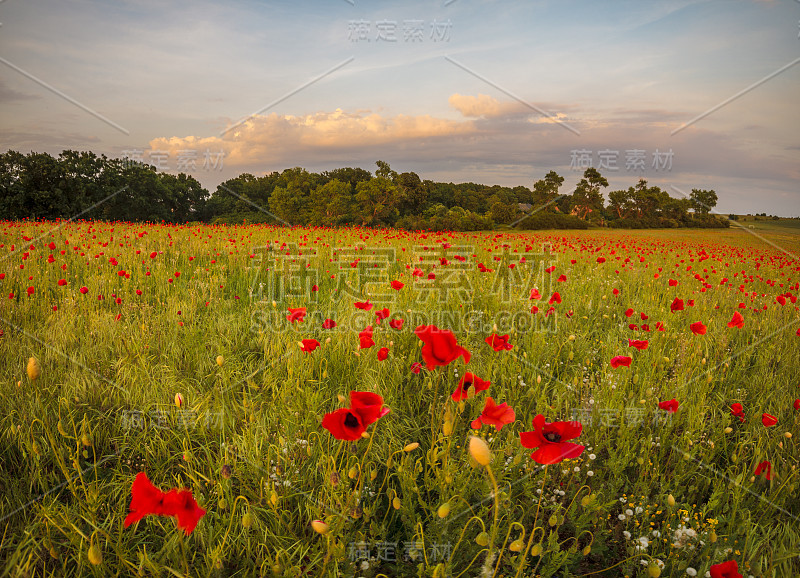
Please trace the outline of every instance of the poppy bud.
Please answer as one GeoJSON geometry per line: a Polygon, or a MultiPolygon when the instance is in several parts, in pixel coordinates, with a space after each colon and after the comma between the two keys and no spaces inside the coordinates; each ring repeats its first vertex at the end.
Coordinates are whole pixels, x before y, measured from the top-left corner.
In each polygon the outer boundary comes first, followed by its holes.
{"type": "Polygon", "coordinates": [[[443,429],[443,433],[446,437],[447,436],[451,435],[453,429],[453,425],[452,421],[448,420],[444,422],[443,429]]]}
{"type": "Polygon", "coordinates": [[[556,515],[551,515],[551,516],[548,521],[548,524],[552,527],[556,526],[558,522],[558,519],[556,515]]]}
{"type": "Polygon", "coordinates": [[[337,398],[340,403],[345,403],[346,401],[346,397],[341,394],[337,394],[337,398]]]}
{"type": "Polygon", "coordinates": [[[543,548],[541,544],[535,544],[531,549],[531,555],[534,556],[538,556],[542,554],[543,548]]]}
{"type": "Polygon", "coordinates": [[[590,554],[591,550],[591,546],[589,545],[587,545],[583,550],[582,552],[583,556],[587,556],[590,554]]]}
{"type": "Polygon", "coordinates": [[[224,362],[224,358],[222,355],[218,355],[216,358],[216,362],[218,366],[222,366],[224,362]]]}
{"type": "Polygon", "coordinates": [[[176,393],[174,398],[175,404],[178,408],[181,408],[184,403],[184,399],[182,395],[180,393],[176,393]]]}
{"type": "Polygon", "coordinates": [[[88,558],[91,564],[96,566],[102,564],[102,553],[99,547],[94,543],[89,549],[88,554],[88,558]]]}
{"type": "Polygon", "coordinates": [[[400,509],[402,505],[401,500],[396,495],[392,502],[392,505],[395,510],[399,510],[400,509]]]}
{"type": "Polygon", "coordinates": [[[28,361],[26,371],[27,371],[27,375],[30,381],[35,381],[41,374],[41,367],[39,361],[35,357],[31,357],[28,361]]]}
{"type": "Polygon", "coordinates": [[[469,443],[469,451],[474,460],[482,466],[488,466],[491,461],[491,454],[488,446],[484,440],[471,435],[469,443]]]}
{"type": "Polygon", "coordinates": [[[270,502],[271,502],[273,506],[276,506],[278,502],[278,497],[277,493],[273,491],[271,494],[270,498],[270,502]]]}
{"type": "Polygon", "coordinates": [[[450,507],[449,503],[445,503],[441,505],[440,505],[437,511],[437,514],[439,518],[444,518],[448,515],[450,511],[450,507]]]}
{"type": "Polygon", "coordinates": [[[230,478],[232,474],[232,466],[226,464],[222,466],[221,471],[221,476],[226,479],[230,479],[230,478]]]}
{"type": "Polygon", "coordinates": [[[357,477],[358,473],[358,469],[354,466],[349,469],[348,473],[348,477],[351,479],[355,479],[357,477]]]}
{"type": "Polygon", "coordinates": [[[419,447],[419,443],[415,442],[408,444],[403,448],[403,451],[407,452],[411,452],[419,447]]]}
{"type": "Polygon", "coordinates": [[[487,546],[489,542],[489,534],[485,531],[478,534],[475,540],[478,545],[483,546],[487,546]]]}
{"type": "Polygon", "coordinates": [[[248,511],[243,515],[242,520],[242,525],[243,527],[248,529],[252,527],[253,521],[253,517],[250,511],[248,511]]]}
{"type": "Polygon", "coordinates": [[[518,539],[513,541],[512,542],[509,546],[509,549],[513,552],[520,552],[524,546],[524,542],[520,539],[518,539]]]}
{"type": "Polygon", "coordinates": [[[648,575],[653,578],[658,578],[661,574],[661,570],[659,566],[654,562],[651,562],[648,567],[648,575]]]}
{"type": "Polygon", "coordinates": [[[671,495],[668,495],[667,502],[670,507],[674,507],[676,503],[676,501],[673,495],[669,494],[671,495]]]}
{"type": "Polygon", "coordinates": [[[731,433],[733,431],[731,427],[727,427],[724,429],[724,433],[731,433]]]}
{"type": "Polygon", "coordinates": [[[312,527],[318,534],[326,534],[329,530],[329,525],[324,522],[320,520],[315,520],[310,523],[312,527]]]}

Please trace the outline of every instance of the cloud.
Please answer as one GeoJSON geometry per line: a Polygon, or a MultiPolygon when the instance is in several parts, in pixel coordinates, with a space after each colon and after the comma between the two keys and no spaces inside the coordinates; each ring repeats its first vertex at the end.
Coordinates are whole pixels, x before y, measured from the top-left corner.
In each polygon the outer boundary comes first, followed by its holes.
{"type": "Polygon", "coordinates": [[[493,118],[522,112],[526,110],[520,103],[512,102],[501,102],[490,96],[483,94],[476,96],[463,95],[456,93],[449,97],[449,104],[464,116],[470,118],[484,117],[485,118],[493,118]]]}
{"type": "Polygon", "coordinates": [[[416,142],[470,134],[476,130],[472,121],[458,121],[436,118],[429,115],[411,116],[405,115],[385,116],[369,111],[347,112],[337,109],[331,112],[318,112],[302,116],[272,114],[254,116],[241,125],[223,135],[203,138],[194,136],[156,138],[149,142],[151,149],[176,153],[180,150],[224,150],[226,164],[237,166],[270,163],[291,163],[312,153],[329,152],[366,151],[378,146],[416,142]]]}

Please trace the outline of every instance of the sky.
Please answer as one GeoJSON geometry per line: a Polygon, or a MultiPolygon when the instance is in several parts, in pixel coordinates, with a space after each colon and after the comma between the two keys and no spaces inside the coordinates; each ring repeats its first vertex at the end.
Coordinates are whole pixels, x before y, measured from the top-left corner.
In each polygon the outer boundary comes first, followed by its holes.
{"type": "Polygon", "coordinates": [[[380,159],[399,172],[414,171],[423,179],[530,187],[552,169],[565,177],[564,192],[570,192],[587,166],[596,167],[609,181],[608,191],[632,187],[641,177],[681,198],[694,188],[716,190],[719,213],[800,215],[800,0],[582,0],[290,1],[20,0],[0,0],[0,149],[58,154],[67,148],[142,160],[170,172],[191,174],[213,193],[219,183],[245,172],[259,175],[299,166],[315,172],[354,165],[374,172],[380,159]]]}

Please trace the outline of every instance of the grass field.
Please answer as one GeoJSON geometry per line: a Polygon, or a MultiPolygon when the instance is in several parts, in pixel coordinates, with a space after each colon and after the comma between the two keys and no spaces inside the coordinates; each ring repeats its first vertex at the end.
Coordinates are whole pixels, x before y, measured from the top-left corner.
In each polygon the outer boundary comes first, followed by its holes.
{"type": "Polygon", "coordinates": [[[800,319],[796,297],[800,291],[800,233],[790,228],[731,229],[722,231],[596,231],[525,234],[410,233],[392,230],[142,225],[122,223],[34,223],[0,222],[0,358],[4,369],[0,390],[0,566],[4,576],[702,576],[715,564],[734,559],[744,577],[800,575],[800,400],[800,319]],[[133,481],[141,471],[161,490],[188,488],[205,514],[188,535],[179,516],[152,515],[127,526],[133,481]],[[351,391],[378,393],[389,410],[354,441],[341,440],[321,425],[325,416],[349,405],[351,391]],[[543,465],[521,441],[539,413],[549,422],[579,421],[540,443],[579,443],[576,457],[543,465]],[[414,331],[430,325],[449,331],[469,355],[439,355],[432,365],[424,339],[445,339],[445,333],[414,331]],[[459,402],[452,396],[467,371],[491,385],[459,402]],[[505,409],[496,429],[484,404],[487,396],[505,409]],[[469,451],[472,435],[486,442],[491,454],[469,451]],[[742,404],[741,420],[730,408],[742,404]]]}

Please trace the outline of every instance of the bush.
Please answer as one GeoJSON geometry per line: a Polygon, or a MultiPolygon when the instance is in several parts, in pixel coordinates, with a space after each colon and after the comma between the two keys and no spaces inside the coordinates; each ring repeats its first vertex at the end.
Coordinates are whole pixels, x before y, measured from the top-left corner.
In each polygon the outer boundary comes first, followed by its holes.
{"type": "Polygon", "coordinates": [[[589,223],[575,216],[552,213],[545,214],[536,214],[526,217],[517,223],[516,228],[521,229],[533,230],[550,229],[589,229],[589,223]]]}

